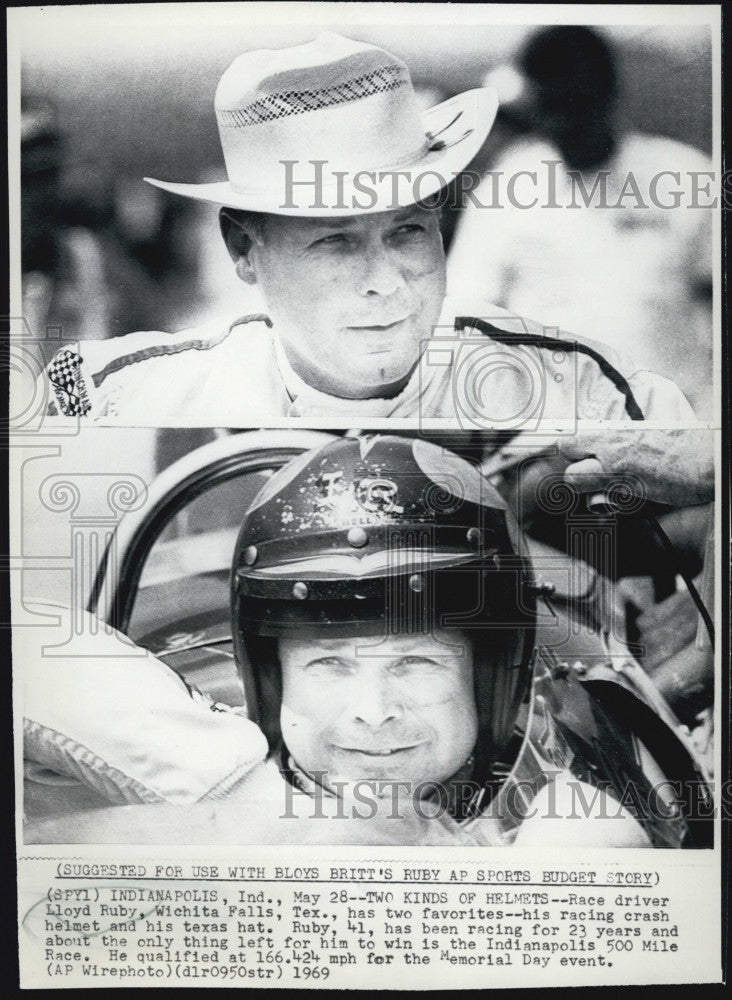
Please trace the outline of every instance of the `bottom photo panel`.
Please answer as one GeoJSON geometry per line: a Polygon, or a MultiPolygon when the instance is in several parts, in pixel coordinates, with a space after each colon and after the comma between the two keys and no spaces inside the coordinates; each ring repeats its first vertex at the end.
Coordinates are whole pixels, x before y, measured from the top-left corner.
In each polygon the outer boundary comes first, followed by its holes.
{"type": "Polygon", "coordinates": [[[27,452],[15,471],[24,497],[13,583],[15,681],[23,844],[453,847],[462,849],[515,847],[712,849],[720,804],[715,788],[715,437],[706,430],[639,430],[548,436],[275,429],[248,430],[85,429],[46,454],[27,452]]]}

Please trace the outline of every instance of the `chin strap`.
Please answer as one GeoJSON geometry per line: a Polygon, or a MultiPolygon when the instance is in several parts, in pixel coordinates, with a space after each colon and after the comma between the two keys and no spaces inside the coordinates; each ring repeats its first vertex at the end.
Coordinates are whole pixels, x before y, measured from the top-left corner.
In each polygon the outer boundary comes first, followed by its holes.
{"type": "MultiPolygon", "coordinates": [[[[478,814],[486,789],[478,787],[472,779],[475,759],[472,753],[464,764],[447,781],[439,783],[427,783],[433,786],[433,791],[424,798],[434,802],[444,803],[447,812],[454,818],[460,820],[472,817],[478,814]],[[472,791],[471,796],[466,803],[463,791],[467,787],[472,791]],[[463,811],[462,817],[455,816],[459,808],[463,811]]],[[[313,775],[299,766],[292,756],[283,745],[280,757],[280,768],[285,779],[295,788],[312,798],[324,796],[330,798],[338,798],[337,793],[313,775]]]]}
{"type": "Polygon", "coordinates": [[[280,768],[283,775],[290,784],[298,790],[313,798],[323,796],[330,798],[337,798],[336,793],[299,766],[283,744],[281,752],[280,768]]]}

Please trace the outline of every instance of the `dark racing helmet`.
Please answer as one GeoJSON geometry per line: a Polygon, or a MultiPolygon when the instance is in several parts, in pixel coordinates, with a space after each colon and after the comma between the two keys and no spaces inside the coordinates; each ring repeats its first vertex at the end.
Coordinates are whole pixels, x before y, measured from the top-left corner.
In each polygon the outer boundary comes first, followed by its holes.
{"type": "Polygon", "coordinates": [[[235,655],[243,682],[249,713],[264,731],[273,753],[281,747],[280,716],[282,686],[276,639],[289,634],[336,637],[430,633],[433,627],[463,629],[472,642],[479,734],[473,757],[472,779],[484,788],[497,787],[511,763],[506,758],[519,709],[529,692],[535,638],[536,596],[530,563],[520,551],[518,532],[502,499],[475,466],[447,450],[419,439],[375,435],[340,439],[295,458],[274,474],[252,503],[244,519],[235,550],[232,575],[232,619],[235,655]]]}

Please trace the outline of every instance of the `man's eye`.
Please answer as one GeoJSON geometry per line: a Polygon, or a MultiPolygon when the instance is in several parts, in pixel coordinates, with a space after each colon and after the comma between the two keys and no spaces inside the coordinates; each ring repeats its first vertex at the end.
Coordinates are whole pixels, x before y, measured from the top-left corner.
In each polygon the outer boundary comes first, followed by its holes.
{"type": "Polygon", "coordinates": [[[439,662],[428,657],[420,656],[404,656],[392,665],[392,671],[396,673],[430,673],[441,670],[443,666],[439,662]]]}
{"type": "Polygon", "coordinates": [[[425,228],[422,224],[416,223],[408,223],[401,226],[395,231],[395,235],[400,236],[404,235],[405,236],[419,235],[425,232],[425,228]]]}
{"type": "Polygon", "coordinates": [[[347,673],[349,668],[347,663],[338,657],[323,657],[308,663],[306,668],[309,672],[335,674],[347,673]]]}
{"type": "Polygon", "coordinates": [[[311,245],[311,247],[334,245],[345,241],[345,236],[340,233],[335,233],[316,239],[311,245]]]}

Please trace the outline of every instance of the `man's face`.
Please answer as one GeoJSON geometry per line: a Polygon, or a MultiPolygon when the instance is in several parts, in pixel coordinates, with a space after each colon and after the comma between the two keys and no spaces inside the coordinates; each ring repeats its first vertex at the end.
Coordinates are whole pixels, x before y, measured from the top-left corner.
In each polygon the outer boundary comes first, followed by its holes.
{"type": "Polygon", "coordinates": [[[369,398],[398,390],[421,356],[422,342],[430,337],[440,313],[445,291],[445,261],[437,210],[412,205],[408,209],[342,218],[267,216],[261,244],[253,244],[249,260],[288,358],[296,372],[314,388],[344,398],[369,398]]]}
{"type": "Polygon", "coordinates": [[[409,782],[411,793],[423,782],[442,782],[454,775],[467,760],[476,742],[478,727],[474,695],[472,650],[464,632],[437,630],[433,636],[396,636],[383,639],[281,639],[280,648],[283,682],[281,726],[285,744],[299,767],[310,773],[321,772],[326,786],[337,780],[353,783],[360,780],[409,782]]]}

